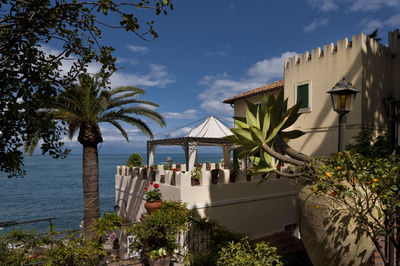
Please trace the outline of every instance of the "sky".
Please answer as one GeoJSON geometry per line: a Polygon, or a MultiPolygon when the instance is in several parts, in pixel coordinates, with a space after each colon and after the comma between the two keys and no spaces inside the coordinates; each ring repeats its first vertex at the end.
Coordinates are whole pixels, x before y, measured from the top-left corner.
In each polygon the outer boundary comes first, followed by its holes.
{"type": "MultiPolygon", "coordinates": [[[[284,59],[328,44],[363,32],[368,34],[378,28],[382,43],[387,44],[387,32],[400,28],[400,0],[286,0],[276,1],[254,0],[249,1],[229,0],[205,0],[201,1],[183,0],[174,0],[174,9],[165,16],[154,16],[155,28],[160,37],[149,43],[140,39],[135,35],[121,30],[104,29],[101,44],[114,46],[115,50],[114,55],[117,59],[117,65],[120,69],[111,78],[111,87],[130,85],[143,88],[147,93],[139,99],[151,100],[161,106],[155,110],[163,115],[167,124],[166,128],[161,128],[149,119],[144,118],[157,138],[183,136],[198,121],[212,115],[219,117],[229,126],[233,111],[232,106],[221,102],[232,96],[283,78],[283,65],[284,59]]],[[[145,151],[147,137],[135,128],[125,124],[130,140],[128,144],[117,129],[105,124],[100,124],[104,139],[100,150],[104,153],[129,153],[145,151]]],[[[66,142],[73,152],[80,152],[81,148],[76,139],[66,142]]],[[[147,11],[138,10],[139,23],[152,16],[147,11]]],[[[44,47],[48,52],[57,47],[44,47]]],[[[95,63],[89,70],[97,69],[95,63]]],[[[115,23],[110,17],[107,22],[115,23]]]]}

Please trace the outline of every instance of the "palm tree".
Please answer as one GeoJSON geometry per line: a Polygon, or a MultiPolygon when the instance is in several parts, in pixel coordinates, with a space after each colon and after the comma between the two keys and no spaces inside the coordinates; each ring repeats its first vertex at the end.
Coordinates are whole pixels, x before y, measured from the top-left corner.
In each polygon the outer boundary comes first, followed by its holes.
{"type": "MultiPolygon", "coordinates": [[[[134,98],[139,94],[145,94],[144,90],[131,86],[119,87],[109,90],[105,88],[105,83],[97,76],[92,77],[86,74],[79,77],[79,83],[64,91],[51,106],[50,113],[58,120],[64,121],[68,127],[68,134],[71,139],[79,129],[78,140],[83,145],[83,173],[82,177],[83,185],[84,213],[84,234],[86,239],[90,240],[94,238],[94,234],[91,230],[91,226],[94,220],[100,216],[99,205],[99,178],[98,155],[97,145],[102,141],[102,136],[98,124],[104,122],[110,123],[120,131],[127,141],[129,141],[128,135],[120,123],[125,122],[138,128],[149,137],[153,136],[152,132],[143,120],[132,116],[133,115],[145,116],[156,122],[161,126],[166,125],[162,115],[145,106],[150,106],[159,107],[155,103],[134,98]]],[[[35,144],[35,140],[31,140],[29,144],[35,144]]],[[[28,148],[25,150],[33,150],[28,148]]]]}

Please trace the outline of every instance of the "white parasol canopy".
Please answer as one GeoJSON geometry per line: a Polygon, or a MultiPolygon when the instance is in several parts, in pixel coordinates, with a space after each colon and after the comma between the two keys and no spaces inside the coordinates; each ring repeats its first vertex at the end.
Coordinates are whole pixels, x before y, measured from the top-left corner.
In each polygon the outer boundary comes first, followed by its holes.
{"type": "Polygon", "coordinates": [[[191,130],[188,134],[189,137],[194,137],[213,138],[221,138],[227,136],[232,135],[231,131],[221,122],[216,118],[213,116],[209,116],[205,121],[195,128],[191,129],[191,130]]]}

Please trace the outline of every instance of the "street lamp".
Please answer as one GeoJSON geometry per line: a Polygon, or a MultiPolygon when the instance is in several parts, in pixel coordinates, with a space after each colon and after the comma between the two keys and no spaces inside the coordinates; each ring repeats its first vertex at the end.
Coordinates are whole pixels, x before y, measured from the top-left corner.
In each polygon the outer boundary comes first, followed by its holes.
{"type": "Polygon", "coordinates": [[[339,152],[344,150],[344,140],[346,124],[347,123],[346,118],[346,114],[351,111],[353,107],[353,103],[356,95],[359,91],[355,89],[353,85],[349,82],[347,82],[344,77],[343,80],[339,82],[328,92],[331,96],[333,108],[339,115],[339,133],[338,150],[339,152]]]}

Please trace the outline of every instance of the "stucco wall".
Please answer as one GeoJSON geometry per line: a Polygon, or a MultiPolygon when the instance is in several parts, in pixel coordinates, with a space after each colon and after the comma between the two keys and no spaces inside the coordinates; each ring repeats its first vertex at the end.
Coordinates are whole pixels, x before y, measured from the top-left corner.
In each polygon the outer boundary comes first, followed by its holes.
{"type": "MultiPolygon", "coordinates": [[[[346,144],[352,141],[352,136],[357,133],[363,128],[372,129],[377,133],[382,133],[386,128],[386,118],[387,114],[385,100],[388,96],[398,94],[398,89],[395,85],[399,78],[396,72],[399,58],[392,56],[395,50],[378,43],[362,33],[352,37],[351,42],[346,38],[337,42],[336,46],[332,43],[324,46],[323,50],[319,48],[291,58],[284,63],[284,89],[285,97],[289,97],[288,106],[295,104],[295,90],[298,83],[309,82],[311,89],[311,110],[304,113],[292,127],[303,131],[307,134],[300,138],[290,141],[290,145],[308,155],[326,155],[337,151],[338,131],[338,114],[333,111],[330,96],[326,93],[339,81],[344,77],[356,87],[360,92],[356,97],[353,110],[347,116],[346,144]]],[[[396,46],[396,50],[400,50],[398,43],[398,32],[397,35],[392,37],[392,46],[396,46]]]]}
{"type": "Polygon", "coordinates": [[[237,117],[245,117],[246,104],[246,100],[247,101],[257,104],[261,103],[262,97],[265,95],[269,95],[273,94],[275,98],[278,96],[281,91],[281,89],[278,89],[271,92],[269,92],[262,94],[257,95],[243,99],[234,102],[234,116],[237,117]]]}
{"type": "MultiPolygon", "coordinates": [[[[296,214],[296,198],[300,187],[291,180],[281,178],[271,177],[257,188],[256,185],[260,179],[259,175],[248,183],[244,172],[240,172],[238,180],[234,183],[229,182],[229,169],[222,170],[217,184],[211,184],[211,172],[203,169],[201,182],[200,186],[190,186],[190,173],[178,172],[176,176],[176,186],[169,185],[169,180],[172,173],[168,170],[165,174],[165,183],[160,183],[160,172],[156,176],[156,181],[160,186],[164,200],[180,200],[188,203],[188,208],[193,210],[202,217],[207,217],[216,220],[231,230],[248,235],[253,239],[277,232],[284,231],[286,225],[297,223],[296,214]]],[[[144,207],[145,199],[142,191],[149,182],[141,177],[128,175],[124,167],[123,171],[118,171],[115,179],[116,203],[121,206],[119,214],[137,221],[145,211],[144,207]],[[124,200],[128,205],[121,204],[124,200]]]]}

